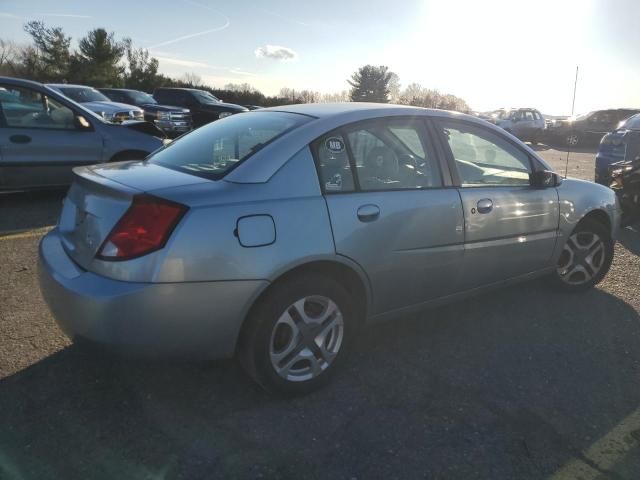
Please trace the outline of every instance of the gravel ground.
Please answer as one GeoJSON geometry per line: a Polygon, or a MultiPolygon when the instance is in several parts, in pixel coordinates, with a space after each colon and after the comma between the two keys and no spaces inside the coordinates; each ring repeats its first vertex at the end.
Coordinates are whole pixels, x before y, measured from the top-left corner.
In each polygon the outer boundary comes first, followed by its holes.
{"type": "MultiPolygon", "coordinates": [[[[41,228],[55,222],[62,195],[56,193],[0,198],[0,244],[0,479],[51,479],[329,478],[333,479],[398,478],[496,479],[581,478],[640,479],[640,256],[640,228],[622,231],[611,271],[600,286],[587,294],[565,295],[553,292],[541,281],[524,284],[376,327],[363,334],[347,367],[326,389],[304,398],[284,400],[268,396],[252,384],[233,361],[210,363],[150,362],[98,355],[71,345],[55,325],[40,296],[35,273],[39,231],[5,235],[9,231],[41,228]]],[[[569,175],[592,178],[593,153],[571,154],[569,175]]],[[[539,147],[540,153],[558,169],[564,162],[563,153],[539,147]]]]}

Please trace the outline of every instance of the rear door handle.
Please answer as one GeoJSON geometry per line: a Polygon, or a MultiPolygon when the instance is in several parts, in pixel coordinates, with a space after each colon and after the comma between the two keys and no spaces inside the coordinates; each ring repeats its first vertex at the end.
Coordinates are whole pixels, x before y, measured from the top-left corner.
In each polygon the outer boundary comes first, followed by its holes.
{"type": "Polygon", "coordinates": [[[9,140],[13,143],[22,144],[26,144],[30,143],[32,139],[29,136],[25,135],[13,135],[9,137],[9,140]]]}
{"type": "Polygon", "coordinates": [[[478,213],[485,214],[491,212],[493,207],[493,203],[491,199],[482,199],[478,201],[477,205],[477,209],[478,213]]]}
{"type": "Polygon", "coordinates": [[[375,221],[379,217],[380,211],[379,207],[377,205],[369,204],[358,207],[357,213],[358,219],[362,222],[370,222],[375,221]]]}

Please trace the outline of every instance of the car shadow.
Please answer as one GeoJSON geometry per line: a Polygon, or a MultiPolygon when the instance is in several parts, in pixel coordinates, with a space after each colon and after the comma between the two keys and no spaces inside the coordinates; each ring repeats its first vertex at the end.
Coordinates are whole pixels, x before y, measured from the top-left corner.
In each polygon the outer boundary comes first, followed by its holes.
{"type": "Polygon", "coordinates": [[[640,360],[640,320],[635,308],[599,289],[580,295],[563,295],[536,281],[388,323],[371,325],[358,339],[351,358],[329,386],[304,398],[284,399],[269,395],[253,384],[233,361],[207,363],[143,361],[92,352],[77,346],[68,347],[19,372],[0,381],[0,477],[8,479],[79,478],[381,478],[538,478],[551,474],[605,435],[640,404],[640,383],[636,382],[640,360]]]}
{"type": "Polygon", "coordinates": [[[62,206],[62,201],[66,194],[66,189],[61,189],[44,190],[28,192],[8,193],[0,193],[0,226],[0,235],[12,232],[41,228],[56,225],[62,206]]]}
{"type": "Polygon", "coordinates": [[[628,251],[636,255],[640,255],[640,222],[636,223],[636,224],[620,229],[617,239],[628,251]]]}
{"type": "MultiPolygon", "coordinates": [[[[579,147],[573,147],[569,148],[561,143],[551,141],[547,141],[542,145],[544,150],[552,149],[566,153],[568,151],[571,153],[579,153],[596,154],[598,150],[598,145],[587,146],[579,147]]],[[[532,148],[537,149],[532,146],[532,148]]]]}

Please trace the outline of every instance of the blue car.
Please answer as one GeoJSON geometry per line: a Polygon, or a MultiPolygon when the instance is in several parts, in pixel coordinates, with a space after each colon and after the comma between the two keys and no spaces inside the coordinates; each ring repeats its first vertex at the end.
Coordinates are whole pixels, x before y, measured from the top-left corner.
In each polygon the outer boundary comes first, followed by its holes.
{"type": "Polygon", "coordinates": [[[498,127],[472,117],[446,111],[353,102],[338,104],[310,104],[254,110],[215,121],[183,136],[141,162],[123,162],[76,168],[58,225],[40,243],[39,274],[42,293],[60,326],[69,337],[140,354],[216,357],[236,356],[250,375],[266,389],[291,394],[308,392],[328,381],[350,351],[360,328],[479,292],[485,289],[544,275],[560,290],[586,291],[603,279],[611,263],[620,214],[615,192],[592,182],[561,178],[530,148],[498,127]]]}
{"type": "Polygon", "coordinates": [[[621,122],[618,126],[616,130],[605,135],[602,139],[596,156],[595,175],[595,181],[606,186],[610,185],[611,181],[610,166],[614,163],[626,160],[632,160],[640,155],[640,114],[636,114],[621,122]]]}

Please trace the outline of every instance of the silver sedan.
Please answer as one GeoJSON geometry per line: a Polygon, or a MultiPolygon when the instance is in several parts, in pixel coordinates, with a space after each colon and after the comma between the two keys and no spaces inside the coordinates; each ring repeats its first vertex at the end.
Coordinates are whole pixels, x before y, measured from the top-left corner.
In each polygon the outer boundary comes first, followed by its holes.
{"type": "Polygon", "coordinates": [[[58,226],[43,238],[40,247],[40,285],[46,301],[62,329],[71,337],[145,354],[216,357],[237,356],[250,375],[266,389],[292,394],[307,392],[326,382],[343,361],[361,327],[510,283],[545,275],[554,287],[577,292],[597,285],[609,269],[620,214],[613,191],[600,185],[558,177],[536,153],[508,133],[484,121],[450,112],[384,105],[348,103],[271,108],[240,114],[208,125],[181,138],[141,162],[124,162],[77,168],[58,226]]]}

